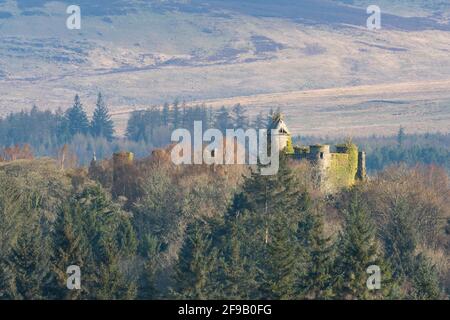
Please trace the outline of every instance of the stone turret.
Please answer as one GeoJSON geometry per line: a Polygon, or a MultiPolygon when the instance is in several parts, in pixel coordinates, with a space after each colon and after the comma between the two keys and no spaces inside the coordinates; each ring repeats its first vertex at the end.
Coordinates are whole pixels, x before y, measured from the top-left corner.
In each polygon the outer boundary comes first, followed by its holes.
{"type": "Polygon", "coordinates": [[[330,145],[311,145],[309,151],[310,160],[326,160],[329,158],[330,150],[330,145]]]}
{"type": "Polygon", "coordinates": [[[269,135],[272,135],[271,129],[276,131],[275,135],[275,139],[278,141],[279,151],[285,150],[289,154],[293,154],[294,150],[292,145],[291,134],[284,121],[283,117],[281,113],[274,114],[268,127],[269,135]]]}

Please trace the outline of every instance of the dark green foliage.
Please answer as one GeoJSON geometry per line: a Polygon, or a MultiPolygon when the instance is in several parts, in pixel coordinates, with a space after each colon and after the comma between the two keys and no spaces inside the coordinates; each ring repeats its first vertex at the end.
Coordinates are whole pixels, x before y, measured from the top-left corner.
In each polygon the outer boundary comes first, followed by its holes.
{"type": "Polygon", "coordinates": [[[375,229],[369,218],[367,208],[356,190],[352,195],[348,208],[343,212],[345,219],[343,230],[340,236],[337,247],[337,257],[334,269],[335,273],[335,291],[338,298],[345,299],[369,299],[371,295],[366,285],[368,276],[366,270],[369,266],[374,265],[380,266],[382,262],[377,242],[375,238],[375,229]]]}
{"type": "MultiPolygon", "coordinates": [[[[43,160],[0,162],[0,299],[154,299],[159,298],[218,299],[395,299],[399,298],[428,299],[444,298],[445,272],[434,256],[417,255],[428,242],[426,237],[419,238],[410,211],[430,210],[432,218],[421,224],[443,242],[432,242],[441,251],[446,240],[445,225],[434,222],[435,218],[444,217],[436,189],[427,189],[430,201],[436,200],[436,205],[417,204],[408,197],[393,197],[386,206],[377,198],[370,180],[352,190],[327,197],[311,186],[304,187],[288,160],[282,155],[278,175],[262,176],[258,170],[236,182],[230,182],[234,168],[174,167],[161,150],[160,156],[140,161],[116,171],[125,178],[116,180],[118,190],[130,192],[126,206],[122,197],[110,198],[115,191],[109,182],[102,189],[87,177],[102,180],[83,168],[61,170],[60,166],[45,164],[43,160]],[[366,286],[367,267],[373,264],[382,268],[382,290],[369,291],[366,286]],[[81,266],[81,290],[68,290],[66,286],[68,265],[81,266]],[[367,187],[364,197],[358,194],[367,187]]],[[[129,141],[121,142],[116,139],[110,142],[101,135],[96,138],[79,134],[72,136],[69,131],[68,120],[62,113],[41,112],[35,107],[31,111],[12,115],[0,121],[0,141],[14,142],[15,133],[23,141],[30,139],[46,153],[67,141],[83,159],[94,151],[103,159],[118,149],[149,148],[166,143],[172,129],[178,126],[192,129],[193,121],[202,121],[204,129],[220,123],[223,129],[245,126],[245,116],[239,106],[230,112],[224,108],[216,112],[201,105],[192,107],[176,103],[131,114],[128,130],[129,141]],[[22,131],[31,122],[39,120],[45,124],[44,136],[38,136],[39,128],[30,125],[31,134],[22,131]]],[[[110,179],[114,176],[110,163],[97,161],[102,167],[98,174],[110,179]]],[[[405,134],[401,149],[393,137],[389,148],[412,150],[409,136],[405,134]]],[[[445,193],[447,186],[445,180],[436,180],[431,174],[423,184],[435,184],[445,193]]],[[[379,184],[379,191],[390,192],[389,185],[379,184]]],[[[256,121],[263,127],[262,115],[256,121]]]]}
{"type": "Polygon", "coordinates": [[[269,230],[270,240],[267,245],[267,251],[266,253],[267,263],[264,269],[262,288],[262,298],[266,299],[285,300],[290,300],[299,298],[296,285],[299,272],[299,267],[300,259],[298,242],[295,236],[296,231],[293,224],[284,212],[277,212],[271,221],[269,230]]]}
{"type": "Polygon", "coordinates": [[[78,95],[75,96],[75,97],[73,106],[66,111],[66,115],[67,121],[68,131],[71,136],[78,134],[87,134],[89,131],[89,123],[86,112],[85,112],[78,95]]]}
{"type": "Polygon", "coordinates": [[[132,258],[136,251],[136,241],[129,217],[116,206],[98,186],[86,187],[81,193],[73,197],[62,209],[56,224],[54,235],[54,242],[57,247],[54,259],[54,265],[55,271],[58,276],[58,280],[55,284],[55,291],[59,299],[129,299],[135,297],[136,291],[135,280],[124,272],[123,265],[124,260],[132,258]],[[82,274],[82,291],[67,292],[65,281],[67,277],[65,273],[68,266],[75,265],[80,267],[82,274]]]}
{"type": "Polygon", "coordinates": [[[331,239],[325,236],[323,228],[323,217],[320,210],[316,208],[309,208],[305,213],[298,225],[297,233],[297,237],[301,247],[300,254],[304,255],[305,263],[305,271],[301,276],[298,282],[299,290],[305,298],[322,299],[331,298],[333,295],[332,287],[333,279],[333,257],[334,249],[331,242],[331,239]]]}
{"type": "Polygon", "coordinates": [[[217,256],[211,244],[211,237],[203,229],[200,224],[195,223],[188,227],[186,239],[179,254],[178,261],[175,271],[175,278],[174,293],[175,297],[189,300],[194,299],[202,300],[214,298],[213,291],[215,287],[212,281],[212,275],[216,266],[217,256]]]}
{"type": "Polygon", "coordinates": [[[157,272],[159,267],[159,263],[158,258],[160,254],[161,250],[161,246],[157,238],[148,234],[143,242],[144,252],[144,261],[142,273],[140,281],[139,291],[138,289],[140,299],[154,299],[158,298],[159,292],[157,286],[157,272]]]}
{"type": "Polygon", "coordinates": [[[0,146],[10,146],[18,144],[21,145],[26,143],[30,144],[36,153],[53,154],[53,149],[67,142],[70,137],[66,124],[66,120],[64,114],[60,111],[53,113],[49,111],[40,111],[35,105],[29,112],[23,111],[16,113],[10,114],[4,119],[0,119],[0,146]]]}
{"type": "Polygon", "coordinates": [[[411,298],[419,300],[434,300],[443,298],[443,294],[439,283],[439,279],[434,265],[432,265],[428,259],[422,254],[419,254],[415,259],[414,264],[414,268],[411,273],[412,277],[411,281],[412,283],[412,287],[411,298]]]}
{"type": "Polygon", "coordinates": [[[221,273],[219,279],[222,294],[224,299],[256,299],[259,295],[257,278],[260,273],[256,265],[256,261],[251,259],[246,255],[245,248],[246,243],[243,241],[245,230],[245,221],[248,217],[247,213],[245,216],[238,216],[229,220],[225,228],[226,230],[221,243],[221,273]]]}
{"type": "Polygon", "coordinates": [[[108,141],[112,141],[114,133],[114,124],[109,113],[109,111],[102,97],[101,93],[99,93],[91,124],[90,133],[91,131],[92,136],[97,137],[105,137],[108,141]]]}
{"type": "Polygon", "coordinates": [[[50,257],[51,251],[48,240],[44,236],[39,224],[35,223],[21,233],[16,244],[12,249],[8,258],[8,262],[9,270],[6,272],[13,272],[13,279],[10,280],[11,287],[9,294],[11,298],[16,299],[35,300],[44,298],[50,285],[53,275],[51,271],[50,257]]]}
{"type": "Polygon", "coordinates": [[[386,255],[394,268],[395,275],[401,277],[407,276],[414,269],[414,254],[417,242],[415,230],[410,215],[411,210],[405,200],[400,200],[394,204],[389,213],[389,220],[382,234],[385,246],[386,255]]]}
{"type": "MultiPolygon", "coordinates": [[[[298,223],[305,208],[305,195],[298,187],[294,176],[287,164],[287,158],[281,157],[278,175],[265,176],[256,171],[244,182],[243,191],[236,196],[227,218],[230,226],[237,228],[232,221],[240,222],[239,232],[234,231],[234,257],[225,260],[238,266],[237,261],[248,265],[241,265],[240,273],[244,270],[255,270],[252,274],[256,277],[251,279],[247,286],[252,298],[292,299],[299,297],[297,282],[303,257],[299,254],[300,248],[296,235],[298,223]],[[255,282],[259,290],[254,290],[255,282]],[[236,254],[238,247],[240,255],[236,254]]],[[[240,284],[233,284],[239,288],[240,284]]],[[[234,270],[235,274],[240,272],[234,270]]]]}

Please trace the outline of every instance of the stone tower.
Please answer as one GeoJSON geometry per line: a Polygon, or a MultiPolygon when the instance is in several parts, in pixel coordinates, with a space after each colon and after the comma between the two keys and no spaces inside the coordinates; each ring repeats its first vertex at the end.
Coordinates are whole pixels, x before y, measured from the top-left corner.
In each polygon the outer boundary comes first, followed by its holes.
{"type": "Polygon", "coordinates": [[[281,113],[275,113],[272,118],[270,123],[268,127],[269,132],[267,133],[271,136],[272,133],[271,130],[276,130],[275,137],[277,141],[279,147],[279,151],[285,150],[286,153],[291,154],[294,152],[291,138],[291,134],[284,121],[281,113]]]}

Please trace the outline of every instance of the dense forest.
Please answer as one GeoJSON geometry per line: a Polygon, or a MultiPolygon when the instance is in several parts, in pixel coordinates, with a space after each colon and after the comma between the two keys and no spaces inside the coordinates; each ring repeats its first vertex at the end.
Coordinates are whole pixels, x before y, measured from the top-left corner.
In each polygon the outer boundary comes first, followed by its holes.
{"type": "Polygon", "coordinates": [[[263,176],[242,166],[211,167],[207,166],[173,166],[168,150],[158,150],[145,159],[117,165],[108,160],[91,164],[90,168],[61,169],[56,161],[50,159],[10,161],[0,164],[0,298],[5,299],[149,299],[166,298],[209,299],[439,299],[448,297],[450,276],[448,267],[450,219],[448,204],[449,182],[445,170],[434,167],[391,167],[349,190],[344,190],[330,197],[325,195],[315,186],[307,163],[292,163],[283,158],[278,176],[263,176]],[[66,285],[66,269],[70,264],[81,267],[81,290],[67,290],[66,285]],[[367,267],[375,264],[381,268],[381,290],[369,291],[366,285],[367,267]]]}
{"type": "MultiPolygon", "coordinates": [[[[196,119],[223,130],[231,127],[266,126],[263,114],[252,120],[245,116],[245,110],[240,104],[231,109],[212,110],[204,106],[189,107],[179,103],[132,113],[129,121],[126,140],[115,138],[113,124],[100,94],[94,116],[89,120],[78,97],[69,111],[53,113],[36,109],[11,115],[0,121],[0,145],[4,145],[0,168],[0,299],[378,299],[448,299],[450,291],[449,255],[450,251],[450,187],[448,173],[448,146],[440,146],[437,138],[448,142],[448,135],[410,136],[400,129],[397,137],[361,139],[359,143],[381,156],[374,163],[370,178],[333,194],[324,194],[313,177],[314,171],[308,162],[293,161],[282,155],[278,175],[260,176],[259,169],[240,165],[175,165],[170,161],[169,130],[179,125],[189,128],[196,119]],[[71,264],[81,267],[81,290],[67,290],[67,269],[71,264]],[[366,283],[369,276],[366,269],[372,265],[380,266],[381,289],[369,290],[366,283]],[[120,150],[139,151],[136,159],[112,158],[110,154],[120,150]],[[415,155],[400,158],[383,148],[405,150],[415,155]],[[429,157],[429,152],[437,152],[436,163],[429,157]],[[431,139],[428,152],[420,151],[431,139]],[[95,151],[97,159],[91,160],[95,151]]],[[[304,144],[310,138],[302,137],[304,144]]]]}

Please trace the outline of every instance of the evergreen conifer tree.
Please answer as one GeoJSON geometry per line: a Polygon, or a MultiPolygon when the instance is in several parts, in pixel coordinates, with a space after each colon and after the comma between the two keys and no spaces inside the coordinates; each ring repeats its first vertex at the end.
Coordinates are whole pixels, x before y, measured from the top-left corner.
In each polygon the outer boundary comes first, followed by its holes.
{"type": "Polygon", "coordinates": [[[13,299],[19,299],[30,300],[43,299],[47,297],[47,290],[50,286],[52,279],[50,256],[51,251],[48,240],[44,237],[39,223],[32,223],[29,227],[20,234],[16,245],[11,251],[9,259],[10,270],[14,272],[14,288],[13,299]]]}
{"type": "Polygon", "coordinates": [[[77,93],[74,100],[74,104],[71,108],[66,111],[66,115],[68,128],[69,133],[72,137],[77,134],[87,134],[89,131],[89,122],[87,116],[81,103],[80,98],[77,93]]]}
{"type": "Polygon", "coordinates": [[[226,235],[222,240],[222,253],[221,260],[223,275],[219,276],[219,281],[222,288],[223,299],[256,299],[260,297],[257,278],[258,278],[259,271],[256,266],[256,261],[248,258],[245,254],[244,226],[249,215],[244,216],[238,216],[229,220],[225,227],[226,231],[226,235]]]}
{"type": "Polygon", "coordinates": [[[112,120],[107,107],[104,101],[101,93],[99,93],[91,124],[91,132],[92,136],[97,137],[105,137],[108,141],[112,141],[114,133],[114,124],[112,120]]]}
{"type": "Polygon", "coordinates": [[[329,238],[324,235],[323,224],[323,216],[318,208],[308,208],[299,223],[297,233],[297,237],[302,248],[301,253],[305,258],[305,271],[302,275],[298,284],[300,288],[299,290],[305,297],[315,299],[326,299],[331,298],[333,294],[332,290],[333,248],[329,238]]]}
{"type": "Polygon", "coordinates": [[[213,299],[212,292],[216,287],[213,283],[213,276],[217,263],[217,255],[212,246],[210,236],[203,231],[198,223],[194,223],[188,227],[186,238],[179,254],[179,260],[176,266],[174,278],[175,282],[173,290],[175,297],[191,300],[194,299],[200,300],[213,299]]]}
{"type": "Polygon", "coordinates": [[[232,109],[232,111],[231,118],[234,123],[234,128],[241,129],[246,129],[248,126],[248,118],[246,114],[245,109],[241,104],[236,104],[232,109]]]}
{"type": "Polygon", "coordinates": [[[218,112],[218,113],[216,117],[216,122],[215,124],[216,128],[220,130],[225,133],[227,129],[231,129],[233,128],[228,110],[223,106],[222,106],[218,112]]]}
{"type": "Polygon", "coordinates": [[[369,266],[374,265],[381,266],[383,262],[379,253],[378,245],[375,236],[375,231],[374,226],[371,222],[366,207],[357,191],[353,191],[351,197],[348,209],[344,211],[344,226],[338,243],[336,264],[334,269],[336,273],[335,280],[335,289],[336,297],[342,299],[369,299],[372,295],[367,286],[368,275],[366,271],[369,266]]]}
{"type": "Polygon", "coordinates": [[[240,220],[245,231],[241,232],[241,246],[242,258],[255,262],[256,278],[259,288],[259,298],[289,299],[299,297],[299,293],[296,285],[303,259],[299,253],[300,249],[296,234],[299,221],[305,207],[305,192],[300,188],[292,171],[288,165],[288,158],[281,154],[278,175],[262,175],[257,171],[253,172],[244,182],[243,191],[237,194],[227,216],[227,219],[235,219],[242,216],[240,220]]]}
{"type": "Polygon", "coordinates": [[[435,266],[431,264],[429,260],[422,253],[416,256],[414,263],[414,269],[412,273],[412,279],[410,279],[412,283],[412,290],[410,298],[417,300],[435,300],[443,298],[442,291],[440,287],[439,280],[436,270],[435,266]]]}

